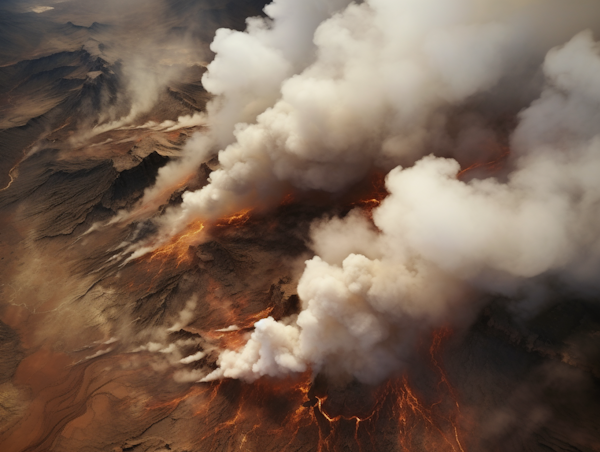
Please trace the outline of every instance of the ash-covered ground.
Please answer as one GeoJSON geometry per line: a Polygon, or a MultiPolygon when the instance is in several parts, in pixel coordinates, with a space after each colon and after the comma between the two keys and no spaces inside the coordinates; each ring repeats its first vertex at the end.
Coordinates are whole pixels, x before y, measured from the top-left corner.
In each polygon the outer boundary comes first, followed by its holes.
{"type": "MultiPolygon", "coordinates": [[[[182,204],[186,193],[205,187],[220,164],[214,154],[192,169],[181,183],[172,186],[149,211],[139,210],[140,200],[155,183],[160,169],[181,159],[194,133],[206,133],[206,105],[213,98],[201,81],[214,55],[209,46],[218,27],[244,30],[246,17],[261,15],[266,1],[159,0],[90,2],[84,0],[36,2],[0,0],[0,373],[0,448],[3,452],[32,451],[457,451],[600,452],[600,305],[597,298],[569,291],[547,274],[552,300],[524,314],[507,295],[476,290],[463,292],[477,308],[440,322],[428,322],[406,341],[400,366],[380,381],[366,382],[344,371],[346,355],[334,356],[321,368],[253,379],[205,378],[220,367],[222,350],[243,350],[259,320],[269,317],[290,326],[304,307],[297,288],[306,260],[313,258],[314,224],[334,218],[346,218],[360,211],[365,221],[373,221],[373,209],[387,196],[380,171],[367,171],[337,192],[284,184],[282,201],[253,196],[251,207],[202,224],[191,223],[136,258],[136,246],[160,237],[160,224],[152,220],[182,204]]],[[[458,161],[477,178],[500,167],[523,100],[519,99],[485,113],[497,136],[491,158],[481,161],[470,151],[458,161]]],[[[477,111],[496,102],[496,98],[473,98],[453,108],[452,119],[446,126],[450,136],[477,111]]]]}

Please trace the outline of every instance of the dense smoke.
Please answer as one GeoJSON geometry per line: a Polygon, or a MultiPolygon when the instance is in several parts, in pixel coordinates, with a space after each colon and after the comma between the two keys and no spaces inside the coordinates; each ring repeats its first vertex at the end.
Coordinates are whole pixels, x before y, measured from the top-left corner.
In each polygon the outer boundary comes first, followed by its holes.
{"type": "MultiPolygon", "coordinates": [[[[288,0],[271,3],[264,9],[270,19],[249,18],[247,32],[219,29],[210,48],[216,55],[203,79],[203,86],[217,97],[207,105],[209,131],[202,135],[196,135],[184,148],[182,158],[161,169],[156,185],[145,193],[141,206],[154,205],[163,201],[164,194],[193,174],[198,164],[207,160],[220,149],[236,141],[236,129],[255,122],[257,117],[276,103],[281,96],[281,86],[289,78],[303,71],[315,59],[316,47],[313,41],[315,30],[320,23],[349,2],[345,0],[315,1],[297,2],[288,0]]],[[[240,156],[238,168],[228,171],[215,171],[212,176],[213,183],[203,192],[184,194],[188,199],[181,210],[171,212],[167,221],[169,234],[182,228],[195,216],[202,218],[216,218],[225,211],[235,211],[237,206],[247,203],[254,193],[240,200],[240,190],[249,189],[259,178],[249,174],[238,181],[243,185],[235,189],[231,182],[235,172],[245,170],[241,168],[252,156],[240,156]],[[195,197],[207,198],[224,197],[229,199],[229,203],[205,201],[201,207],[195,197]]],[[[270,190],[275,183],[271,175],[265,182],[265,189],[270,190]]],[[[232,148],[230,152],[233,159],[237,159],[232,148]]]]}
{"type": "MultiPolygon", "coordinates": [[[[164,238],[176,233],[194,220],[211,220],[251,205],[277,203],[285,194],[283,187],[290,184],[299,189],[339,192],[363,178],[373,166],[389,171],[385,184],[390,194],[374,212],[372,224],[358,211],[314,224],[312,235],[315,257],[307,262],[297,290],[303,305],[298,318],[260,320],[244,349],[221,353],[218,369],[204,379],[229,377],[253,380],[261,376],[336,369],[372,383],[403,366],[413,337],[426,328],[470,316],[480,292],[508,296],[523,313],[548,300],[546,279],[583,294],[594,282],[600,251],[596,232],[600,222],[594,208],[600,197],[600,87],[597,76],[600,65],[600,48],[594,41],[594,2],[526,1],[497,2],[490,0],[371,0],[360,3],[279,0],[264,9],[269,18],[249,19],[246,33],[220,29],[211,47],[217,54],[202,81],[215,96],[205,118],[211,131],[189,143],[182,161],[200,163],[218,151],[220,167],[211,174],[209,184],[198,191],[184,193],[182,205],[169,210],[158,220],[164,238]],[[464,141],[450,139],[446,131],[454,113],[470,109],[474,116],[483,117],[492,100],[521,109],[510,139],[510,171],[500,177],[459,181],[459,152],[469,138],[481,161],[489,157],[479,137],[496,133],[473,119],[458,134],[464,141]],[[519,85],[525,86],[515,101],[510,90],[519,85]]],[[[143,204],[190,172],[188,164],[175,163],[162,169],[156,186],[146,193],[143,204]]]]}

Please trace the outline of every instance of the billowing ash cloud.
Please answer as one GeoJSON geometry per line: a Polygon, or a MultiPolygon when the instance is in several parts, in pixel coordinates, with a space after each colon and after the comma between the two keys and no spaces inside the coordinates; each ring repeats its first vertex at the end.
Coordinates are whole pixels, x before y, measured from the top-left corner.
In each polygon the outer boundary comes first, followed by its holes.
{"type": "Polygon", "coordinates": [[[217,54],[203,82],[216,96],[207,113],[211,133],[189,145],[187,153],[205,158],[219,149],[220,168],[211,174],[210,183],[199,191],[184,193],[182,206],[167,211],[160,221],[167,237],[197,218],[209,220],[253,203],[277,202],[283,195],[281,187],[288,183],[300,189],[343,190],[375,166],[390,171],[385,182],[390,194],[374,212],[373,224],[357,211],[341,219],[324,220],[312,227],[315,257],[308,261],[298,287],[303,309],[298,316],[278,322],[270,318],[259,321],[245,348],[221,353],[218,369],[204,380],[229,377],[253,380],[261,376],[336,369],[371,383],[402,367],[413,339],[422,329],[471,316],[478,292],[500,294],[515,300],[522,309],[533,309],[548,298],[545,281],[549,279],[581,294],[594,287],[600,255],[598,202],[600,198],[600,97],[600,50],[588,28],[597,26],[594,2],[523,1],[463,0],[371,0],[360,3],[279,0],[265,10],[273,20],[251,19],[246,33],[219,30],[212,47],[217,54]],[[453,112],[471,108],[476,112],[486,109],[485,97],[509,101],[511,88],[530,85],[510,143],[512,171],[500,179],[458,180],[459,163],[452,158],[454,142],[444,134],[453,112]],[[545,81],[535,87],[540,68],[545,81]]]}

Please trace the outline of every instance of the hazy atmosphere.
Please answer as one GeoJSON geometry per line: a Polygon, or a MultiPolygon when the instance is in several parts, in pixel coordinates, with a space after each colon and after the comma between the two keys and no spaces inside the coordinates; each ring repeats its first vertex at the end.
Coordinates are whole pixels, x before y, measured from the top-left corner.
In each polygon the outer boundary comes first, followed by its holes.
{"type": "Polygon", "coordinates": [[[157,452],[227,451],[600,452],[600,35],[600,4],[595,0],[273,0],[47,0],[0,0],[0,448],[3,452],[66,451],[157,452]]]}

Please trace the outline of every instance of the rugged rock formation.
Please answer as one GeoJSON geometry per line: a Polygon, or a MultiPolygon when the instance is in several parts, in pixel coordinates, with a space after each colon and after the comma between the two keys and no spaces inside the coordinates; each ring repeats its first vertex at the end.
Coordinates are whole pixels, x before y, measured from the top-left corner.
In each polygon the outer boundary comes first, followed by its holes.
{"type": "MultiPolygon", "coordinates": [[[[312,256],[308,245],[311,222],[322,217],[347,214],[351,207],[379,201],[364,196],[372,181],[363,181],[342,197],[318,192],[296,193],[271,211],[256,209],[198,228],[202,240],[184,240],[181,234],[153,252],[132,261],[125,244],[156,235],[156,227],[142,215],[127,224],[111,223],[122,209],[134,210],[145,189],[153,185],[161,166],[178,157],[187,138],[203,126],[159,127],[160,123],[202,111],[209,98],[201,83],[203,65],[191,64],[160,86],[155,102],[128,123],[96,130],[127,115],[136,99],[128,91],[125,62],[115,57],[118,37],[128,38],[125,27],[111,16],[103,17],[90,2],[53,2],[55,10],[39,14],[24,12],[22,2],[0,2],[0,163],[0,203],[0,448],[3,452],[38,451],[317,451],[600,451],[600,385],[600,312],[597,305],[560,293],[555,304],[532,318],[520,319],[511,313],[510,304],[491,296],[477,318],[467,319],[463,328],[432,330],[422,337],[407,362],[407,371],[378,385],[367,385],[346,377],[306,373],[284,379],[263,377],[252,384],[234,380],[198,383],[216,364],[219,349],[243,346],[257,320],[270,316],[278,320],[297,315],[301,304],[295,289],[302,261],[312,256]]],[[[165,24],[168,37],[191,37],[205,49],[218,26],[242,28],[247,15],[258,14],[265,2],[167,0],[165,24]]],[[[199,187],[206,183],[209,170],[205,164],[186,186],[199,187]]],[[[182,203],[179,190],[159,210],[182,203]]]]}

